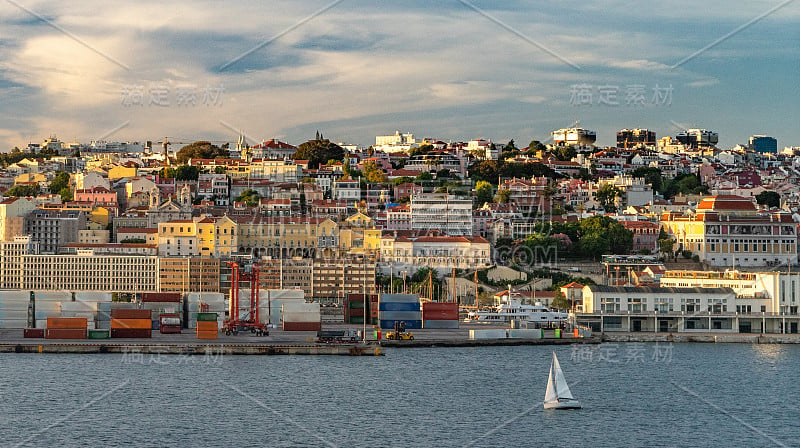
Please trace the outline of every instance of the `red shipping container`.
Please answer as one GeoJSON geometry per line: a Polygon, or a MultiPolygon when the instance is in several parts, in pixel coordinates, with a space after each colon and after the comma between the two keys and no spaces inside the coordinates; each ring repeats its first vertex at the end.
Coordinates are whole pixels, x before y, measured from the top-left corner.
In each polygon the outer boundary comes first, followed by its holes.
{"type": "Polygon", "coordinates": [[[148,329],[111,329],[111,338],[152,338],[152,330],[148,329]]]}
{"type": "Polygon", "coordinates": [[[458,312],[458,303],[443,303],[427,302],[422,304],[422,320],[458,320],[459,317],[458,312]]]}
{"type": "Polygon", "coordinates": [[[179,303],[181,300],[181,293],[142,293],[141,300],[143,302],[152,302],[175,303],[179,303]]]}
{"type": "Polygon", "coordinates": [[[321,331],[322,326],[320,322],[283,322],[283,331],[321,331]]]}
{"type": "Polygon", "coordinates": [[[45,331],[44,329],[34,328],[28,328],[24,329],[24,338],[44,338],[45,336],[45,331]]]}
{"type": "Polygon", "coordinates": [[[117,319],[151,319],[151,310],[125,309],[111,309],[111,317],[117,319]]]}
{"type": "Polygon", "coordinates": [[[152,321],[149,319],[125,319],[111,318],[111,329],[152,329],[152,321]]]}
{"type": "Polygon", "coordinates": [[[47,329],[87,329],[87,318],[81,318],[73,317],[71,318],[47,318],[47,329]]]}
{"type": "Polygon", "coordinates": [[[87,339],[87,328],[79,329],[53,329],[47,328],[45,334],[46,339],[87,339]]]}

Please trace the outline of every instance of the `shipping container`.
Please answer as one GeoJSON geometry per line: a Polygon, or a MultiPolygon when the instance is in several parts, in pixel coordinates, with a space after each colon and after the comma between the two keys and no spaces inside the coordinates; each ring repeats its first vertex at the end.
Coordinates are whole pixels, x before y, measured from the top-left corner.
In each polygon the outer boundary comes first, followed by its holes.
{"type": "Polygon", "coordinates": [[[135,329],[126,328],[122,329],[111,329],[111,338],[152,338],[152,331],[149,329],[135,329]]]}
{"type": "Polygon", "coordinates": [[[220,334],[216,331],[197,331],[196,334],[196,338],[198,339],[211,340],[218,339],[220,334]]]}
{"type": "Polygon", "coordinates": [[[104,329],[95,329],[91,330],[88,330],[88,339],[110,339],[111,335],[110,334],[110,330],[104,329]]]}
{"type": "Polygon", "coordinates": [[[82,301],[85,302],[104,302],[108,303],[112,302],[112,293],[104,292],[77,292],[73,295],[76,302],[82,301]]]}
{"type": "Polygon", "coordinates": [[[218,319],[218,314],[214,312],[198,312],[196,315],[196,319],[199,323],[201,321],[210,322],[216,322],[218,319]]]}
{"type": "Polygon", "coordinates": [[[181,293],[142,293],[141,297],[141,301],[144,303],[150,302],[173,303],[181,303],[181,293]]]}
{"type": "Polygon", "coordinates": [[[83,317],[61,317],[59,318],[47,318],[47,329],[87,329],[87,318],[83,317]]]}
{"type": "Polygon", "coordinates": [[[72,295],[70,292],[46,291],[34,291],[35,302],[38,304],[40,302],[57,302],[72,301],[72,295]]]}
{"type": "Polygon", "coordinates": [[[152,329],[152,322],[149,318],[145,319],[126,319],[112,318],[111,323],[111,329],[144,329],[148,330],[152,329]]]}
{"type": "Polygon", "coordinates": [[[381,294],[379,300],[380,303],[389,302],[414,302],[419,303],[419,295],[415,294],[381,294]]]}
{"type": "Polygon", "coordinates": [[[507,338],[507,331],[504,329],[491,329],[487,330],[469,330],[469,340],[488,339],[503,339],[507,338]]]}
{"type": "Polygon", "coordinates": [[[45,332],[45,337],[48,339],[87,339],[87,328],[80,329],[72,328],[73,329],[59,328],[48,328],[45,332]]]}
{"type": "Polygon", "coordinates": [[[423,320],[459,320],[458,307],[458,303],[440,303],[428,302],[422,304],[422,312],[423,320]]]}
{"type": "Polygon", "coordinates": [[[60,302],[60,310],[62,314],[71,312],[74,313],[84,313],[88,312],[93,313],[97,312],[99,308],[99,302],[89,302],[77,301],[75,302],[60,302]]]}
{"type": "Polygon", "coordinates": [[[423,329],[459,329],[459,320],[423,320],[423,329]]]}
{"type": "Polygon", "coordinates": [[[351,316],[347,323],[352,324],[357,324],[361,325],[364,323],[364,319],[362,315],[362,317],[355,316],[351,316]]]}
{"type": "Polygon", "coordinates": [[[379,311],[420,311],[420,306],[419,302],[379,302],[379,311]]]}
{"type": "Polygon", "coordinates": [[[422,320],[386,320],[380,319],[380,328],[385,329],[394,329],[395,323],[399,321],[405,322],[405,326],[406,330],[417,329],[422,329],[422,320]]]}
{"type": "Polygon", "coordinates": [[[112,309],[110,314],[111,318],[120,319],[144,319],[151,320],[151,310],[137,309],[112,309]]]}
{"type": "Polygon", "coordinates": [[[196,327],[197,331],[216,331],[218,330],[218,326],[216,321],[198,321],[196,327]]]}
{"type": "Polygon", "coordinates": [[[422,320],[422,315],[420,311],[379,311],[379,319],[383,321],[384,320],[422,320]]]}
{"type": "Polygon", "coordinates": [[[322,327],[321,322],[286,322],[286,320],[283,324],[283,331],[320,331],[322,327]]]}
{"type": "Polygon", "coordinates": [[[27,319],[12,319],[14,320],[8,319],[10,320],[0,320],[0,328],[9,329],[23,329],[29,327],[27,319]]]}
{"type": "Polygon", "coordinates": [[[23,334],[24,338],[44,338],[45,336],[45,330],[42,328],[25,328],[23,334]]]}

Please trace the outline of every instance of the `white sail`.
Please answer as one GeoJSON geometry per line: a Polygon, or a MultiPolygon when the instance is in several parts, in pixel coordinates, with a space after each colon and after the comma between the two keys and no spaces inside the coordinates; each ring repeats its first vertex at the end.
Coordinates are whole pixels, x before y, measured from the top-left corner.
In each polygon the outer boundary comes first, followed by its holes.
{"type": "Polygon", "coordinates": [[[553,374],[553,365],[551,364],[546,391],[545,397],[544,399],[545,403],[550,402],[556,401],[558,397],[557,396],[553,374]]]}
{"type": "Polygon", "coordinates": [[[561,368],[558,359],[553,351],[553,367],[550,369],[555,371],[555,384],[556,394],[558,398],[563,399],[575,399],[571,392],[566,382],[563,372],[561,368]]]}

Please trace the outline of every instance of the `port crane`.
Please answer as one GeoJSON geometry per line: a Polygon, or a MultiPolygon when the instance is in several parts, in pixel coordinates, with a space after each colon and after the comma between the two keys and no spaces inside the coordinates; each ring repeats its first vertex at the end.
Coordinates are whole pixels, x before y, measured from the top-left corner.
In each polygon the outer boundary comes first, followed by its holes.
{"type": "Polygon", "coordinates": [[[249,331],[257,336],[268,336],[269,332],[268,325],[259,321],[259,270],[257,262],[253,264],[250,272],[244,272],[240,273],[240,265],[236,262],[226,262],[232,269],[231,280],[231,288],[229,308],[229,318],[223,323],[223,330],[226,335],[237,334],[241,331],[249,331]],[[250,282],[250,309],[243,319],[240,305],[239,288],[240,281],[250,282]]]}

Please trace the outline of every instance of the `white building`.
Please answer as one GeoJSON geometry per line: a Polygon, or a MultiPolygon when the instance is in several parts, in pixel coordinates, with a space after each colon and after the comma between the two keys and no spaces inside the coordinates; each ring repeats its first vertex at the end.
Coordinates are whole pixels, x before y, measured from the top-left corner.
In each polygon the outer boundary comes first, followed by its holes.
{"type": "Polygon", "coordinates": [[[77,255],[22,255],[19,283],[21,289],[28,290],[96,291],[121,292],[158,292],[159,270],[159,258],[155,256],[97,256],[92,250],[80,251],[77,255]]]}
{"type": "Polygon", "coordinates": [[[450,236],[471,236],[473,229],[472,201],[468,199],[460,199],[455,196],[442,193],[434,193],[432,194],[420,194],[411,196],[409,206],[411,217],[411,229],[416,230],[434,230],[441,231],[450,236]]]}
{"type": "Polygon", "coordinates": [[[335,200],[343,200],[350,204],[361,200],[361,192],[360,183],[354,180],[345,179],[341,180],[333,181],[332,198],[335,200]]]}
{"type": "Polygon", "coordinates": [[[481,237],[425,236],[413,239],[386,234],[381,239],[380,257],[382,262],[391,264],[396,267],[414,269],[421,267],[429,267],[441,270],[456,269],[472,269],[478,267],[490,265],[490,243],[481,237]]]}

